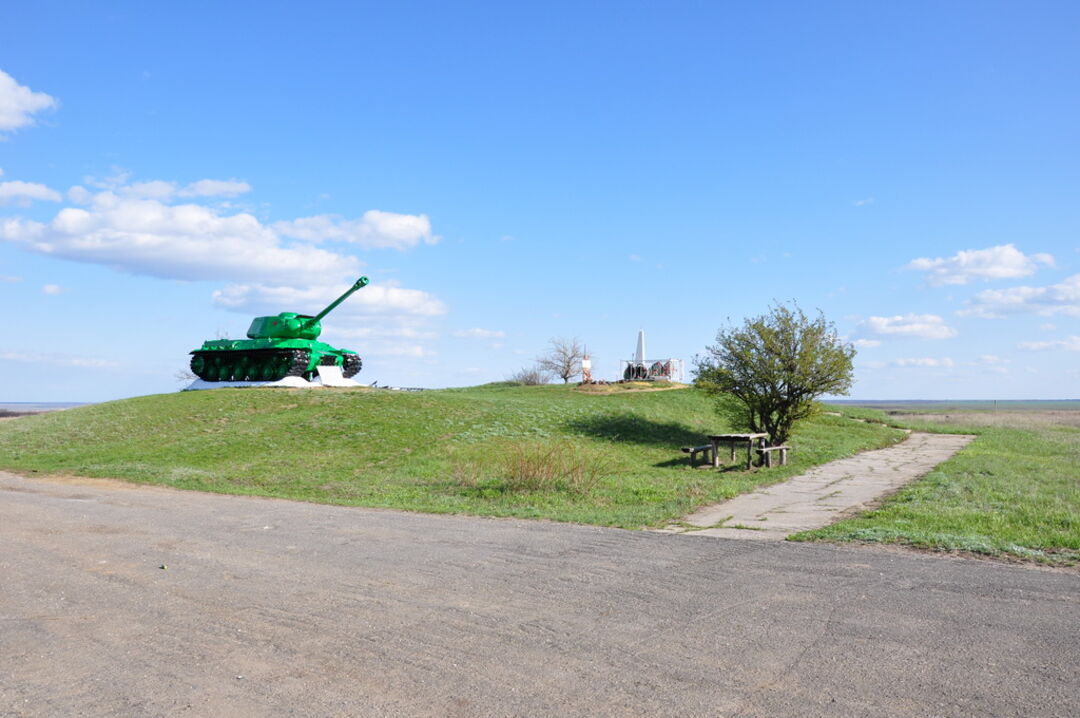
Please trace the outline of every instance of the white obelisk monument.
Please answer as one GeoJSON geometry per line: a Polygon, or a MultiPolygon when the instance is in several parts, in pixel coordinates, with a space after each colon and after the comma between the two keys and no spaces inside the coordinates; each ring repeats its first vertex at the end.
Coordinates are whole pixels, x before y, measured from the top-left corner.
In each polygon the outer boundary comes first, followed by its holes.
{"type": "Polygon", "coordinates": [[[636,350],[634,360],[637,364],[641,365],[644,363],[646,355],[645,350],[645,334],[643,329],[639,331],[636,350]]]}

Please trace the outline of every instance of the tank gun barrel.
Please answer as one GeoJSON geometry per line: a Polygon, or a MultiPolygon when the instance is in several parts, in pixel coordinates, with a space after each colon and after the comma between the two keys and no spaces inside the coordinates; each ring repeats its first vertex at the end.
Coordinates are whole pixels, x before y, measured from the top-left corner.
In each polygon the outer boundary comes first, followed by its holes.
{"type": "Polygon", "coordinates": [[[315,316],[307,320],[305,324],[314,324],[318,322],[329,313],[349,297],[351,294],[369,284],[369,279],[365,276],[361,276],[349,289],[315,316]]]}

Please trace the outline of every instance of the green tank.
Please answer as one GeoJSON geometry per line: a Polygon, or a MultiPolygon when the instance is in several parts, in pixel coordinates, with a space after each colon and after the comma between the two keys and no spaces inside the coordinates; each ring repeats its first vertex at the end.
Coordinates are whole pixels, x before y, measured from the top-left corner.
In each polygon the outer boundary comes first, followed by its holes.
{"type": "Polygon", "coordinates": [[[201,348],[192,351],[191,370],[200,379],[211,382],[226,381],[276,381],[291,375],[311,380],[316,374],[318,366],[340,366],[344,377],[354,377],[362,368],[361,358],[353,351],[335,348],[317,340],[321,332],[320,320],[356,291],[367,285],[369,281],[367,277],[360,277],[348,290],[315,316],[286,312],[277,315],[254,318],[247,332],[247,340],[211,340],[204,342],[201,348]]]}

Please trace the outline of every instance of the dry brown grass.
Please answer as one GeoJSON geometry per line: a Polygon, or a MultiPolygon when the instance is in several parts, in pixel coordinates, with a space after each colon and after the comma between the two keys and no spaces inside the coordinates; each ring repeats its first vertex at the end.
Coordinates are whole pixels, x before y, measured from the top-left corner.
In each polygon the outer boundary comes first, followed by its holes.
{"type": "Polygon", "coordinates": [[[16,411],[0,409],[0,420],[12,419],[24,416],[28,416],[41,412],[25,411],[16,411]]]}
{"type": "Polygon", "coordinates": [[[663,381],[649,382],[632,382],[601,384],[581,384],[574,388],[578,392],[593,394],[609,394],[631,392],[646,392],[665,391],[686,388],[690,385],[680,383],[663,381]]]}
{"type": "Polygon", "coordinates": [[[471,489],[504,492],[531,492],[560,491],[572,493],[588,493],[611,471],[608,462],[599,454],[568,443],[548,442],[516,442],[506,442],[495,455],[494,467],[485,467],[476,462],[460,462],[454,466],[454,482],[471,489]]]}

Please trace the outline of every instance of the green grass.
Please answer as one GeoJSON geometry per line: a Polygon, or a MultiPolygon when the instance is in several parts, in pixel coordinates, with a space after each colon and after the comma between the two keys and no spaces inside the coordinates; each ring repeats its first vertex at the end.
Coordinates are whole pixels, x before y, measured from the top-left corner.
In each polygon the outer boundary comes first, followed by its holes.
{"type": "Polygon", "coordinates": [[[106,477],[206,491],[272,496],[320,502],[425,511],[540,518],[634,528],[661,525],[704,505],[792,476],[816,464],[893,443],[903,437],[897,429],[825,415],[803,423],[791,441],[795,448],[790,466],[755,472],[691,470],[679,447],[701,443],[705,434],[726,430],[706,397],[691,389],[590,394],[561,386],[529,387],[491,385],[473,388],[422,392],[232,389],[141,397],[0,422],[0,468],[106,477]]]}
{"type": "MultiPolygon", "coordinates": [[[[818,530],[798,534],[792,539],[889,543],[942,551],[958,551],[998,557],[1032,560],[1046,564],[1074,565],[1080,562],[1080,480],[1076,479],[1080,460],[1080,428],[1046,423],[1039,413],[987,416],[987,412],[950,415],[948,423],[927,423],[912,415],[895,421],[916,429],[979,435],[973,443],[920,480],[904,488],[872,511],[818,530]]],[[[871,410],[863,409],[852,412],[862,415],[871,410]]]]}

